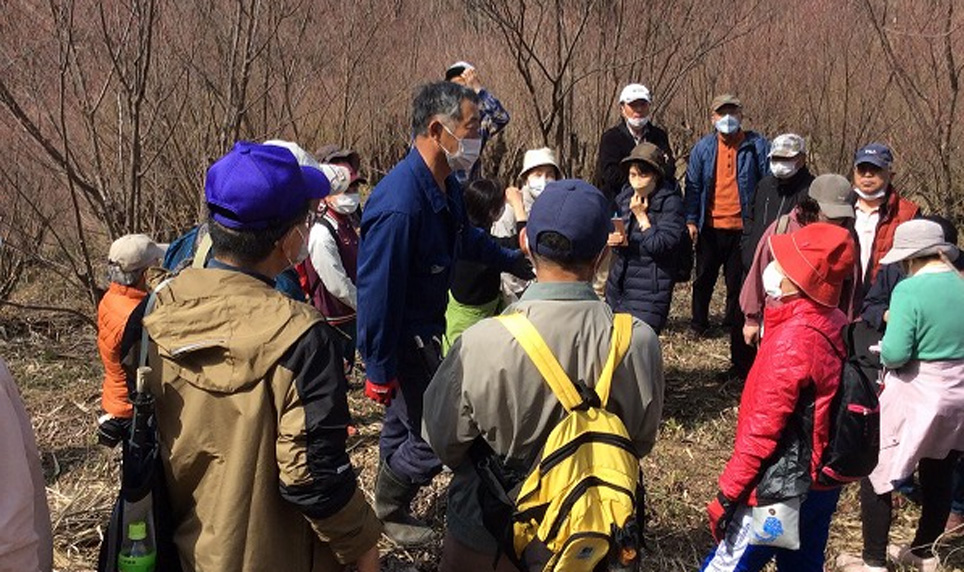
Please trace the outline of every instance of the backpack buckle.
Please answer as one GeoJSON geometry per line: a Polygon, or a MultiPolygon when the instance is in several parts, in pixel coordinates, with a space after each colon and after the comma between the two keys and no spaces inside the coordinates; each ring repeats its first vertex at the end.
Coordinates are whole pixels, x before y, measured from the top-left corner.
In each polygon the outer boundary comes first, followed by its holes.
{"type": "Polygon", "coordinates": [[[591,408],[601,408],[601,400],[594,388],[588,387],[586,383],[581,379],[573,382],[578,394],[582,400],[581,403],[573,410],[581,411],[585,411],[591,408]]]}

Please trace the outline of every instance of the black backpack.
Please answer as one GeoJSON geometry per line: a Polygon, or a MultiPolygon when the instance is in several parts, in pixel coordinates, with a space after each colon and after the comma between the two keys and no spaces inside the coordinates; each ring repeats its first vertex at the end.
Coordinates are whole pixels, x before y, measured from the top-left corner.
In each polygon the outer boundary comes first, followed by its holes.
{"type": "Polygon", "coordinates": [[[869,475],[877,465],[880,441],[880,426],[879,385],[862,366],[858,355],[860,348],[855,353],[854,332],[859,323],[847,326],[844,331],[849,356],[840,356],[844,361],[839,385],[831,405],[831,423],[828,443],[822,454],[822,459],[818,469],[817,482],[823,486],[839,486],[856,481],[869,475]]]}

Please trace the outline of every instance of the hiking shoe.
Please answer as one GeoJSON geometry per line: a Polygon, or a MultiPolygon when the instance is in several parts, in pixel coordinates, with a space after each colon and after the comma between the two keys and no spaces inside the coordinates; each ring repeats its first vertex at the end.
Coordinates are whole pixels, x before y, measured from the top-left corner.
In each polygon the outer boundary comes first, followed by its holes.
{"type": "Polygon", "coordinates": [[[849,553],[842,553],[836,558],[835,565],[838,572],[887,572],[887,568],[883,566],[873,566],[866,564],[860,556],[849,553]]]}
{"type": "Polygon", "coordinates": [[[909,546],[903,545],[897,545],[889,544],[887,550],[887,555],[889,559],[895,563],[903,566],[910,567],[921,572],[936,572],[941,570],[939,559],[935,556],[924,558],[913,553],[909,546]]]}
{"type": "Polygon", "coordinates": [[[964,535],[964,514],[951,511],[949,515],[945,527],[944,534],[951,537],[956,537],[964,535]]]}

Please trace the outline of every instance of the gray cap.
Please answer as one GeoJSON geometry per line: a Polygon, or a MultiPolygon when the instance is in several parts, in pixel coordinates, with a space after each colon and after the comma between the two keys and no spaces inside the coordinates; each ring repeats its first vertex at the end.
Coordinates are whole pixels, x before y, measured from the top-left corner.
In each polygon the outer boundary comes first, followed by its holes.
{"type": "Polygon", "coordinates": [[[944,252],[951,261],[956,260],[959,253],[958,247],[946,242],[942,227],[938,223],[924,219],[915,219],[901,224],[895,230],[892,249],[880,260],[880,264],[888,264],[907,259],[912,259],[944,252]]]}
{"type": "Polygon", "coordinates": [[[787,133],[780,135],[773,139],[769,155],[770,157],[785,158],[792,158],[805,153],[806,147],[804,138],[799,135],[792,133],[787,133]]]}
{"type": "Polygon", "coordinates": [[[837,174],[823,174],[815,178],[809,188],[808,195],[817,202],[822,212],[830,219],[855,218],[855,210],[851,199],[852,191],[852,184],[844,177],[837,174]]]}

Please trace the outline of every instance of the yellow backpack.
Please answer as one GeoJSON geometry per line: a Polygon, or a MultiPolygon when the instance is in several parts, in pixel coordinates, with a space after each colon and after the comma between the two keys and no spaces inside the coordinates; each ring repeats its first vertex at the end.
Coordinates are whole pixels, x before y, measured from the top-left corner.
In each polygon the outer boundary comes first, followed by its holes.
{"type": "Polygon", "coordinates": [[[523,314],[510,314],[498,317],[525,351],[568,413],[551,432],[542,450],[541,457],[521,486],[512,520],[512,538],[516,561],[544,563],[543,571],[590,572],[606,559],[612,569],[632,569],[639,560],[641,514],[637,516],[637,493],[641,490],[639,461],[625,425],[617,416],[605,409],[609,397],[613,371],[628,349],[633,319],[627,314],[615,315],[610,352],[597,384],[591,389],[570,380],[531,322],[523,314]]]}

